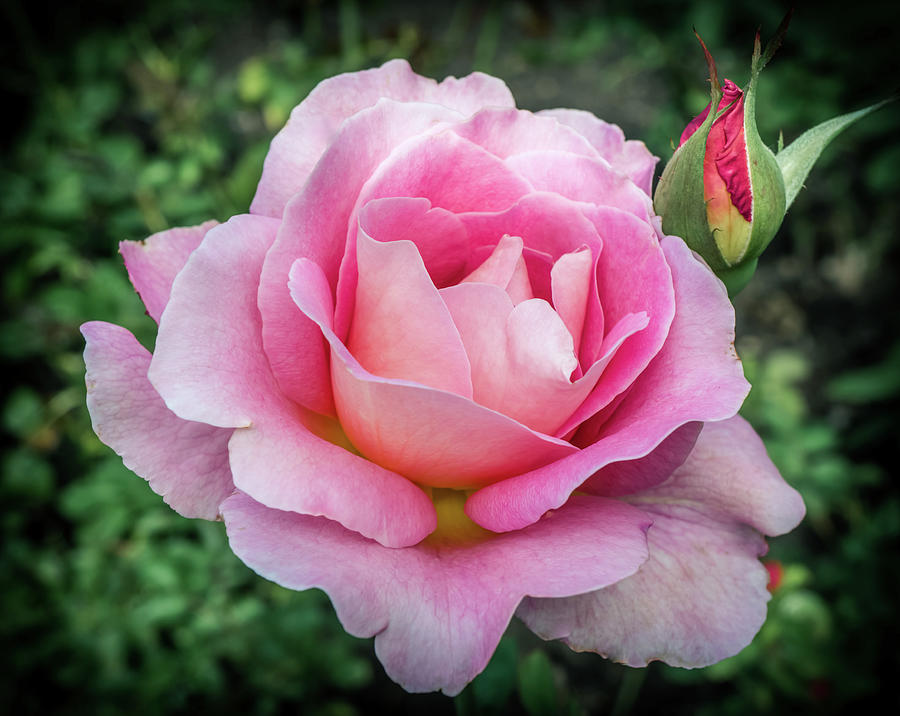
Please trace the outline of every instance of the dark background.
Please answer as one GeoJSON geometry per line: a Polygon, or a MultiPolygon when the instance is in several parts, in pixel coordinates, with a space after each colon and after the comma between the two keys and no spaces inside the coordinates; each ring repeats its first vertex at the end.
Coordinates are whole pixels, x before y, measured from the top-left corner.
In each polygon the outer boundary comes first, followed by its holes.
{"type": "MultiPolygon", "coordinates": [[[[760,273],[738,299],[738,347],[754,389],[743,411],[763,435],[773,459],[807,502],[808,518],[792,535],[774,540],[770,557],[785,566],[763,630],[743,653],[706,670],[630,669],[538,639],[514,622],[487,671],[458,698],[408,695],[386,678],[367,641],[345,636],[321,592],[293,593],[254,576],[227,549],[221,525],[180,519],[93,436],[85,408],[79,326],[86,319],[124,324],[151,348],[155,329],[130,287],[116,250],[118,241],[247,210],[268,143],[294,106],[324,77],[404,56],[429,77],[483,70],[506,80],[523,109],[563,106],[588,109],[645,142],[665,162],[684,125],[708,101],[705,67],[691,30],[695,25],[718,60],[721,75],[746,82],[754,32],[772,33],[788,6],[771,0],[565,3],[537,2],[273,2],[262,5],[230,0],[58,3],[3,0],[0,87],[5,97],[0,140],[0,252],[3,270],[0,352],[4,365],[0,520],[0,710],[11,713],[298,713],[346,715],[382,710],[404,713],[650,714],[841,713],[896,698],[899,502],[894,482],[900,393],[900,324],[897,289],[900,164],[897,105],[867,117],[827,149],[760,263],[760,273]]],[[[773,147],[781,130],[787,143],[815,123],[888,97],[897,88],[898,9],[859,3],[798,7],[783,48],[763,75],[758,104],[760,133],[773,147]]]]}

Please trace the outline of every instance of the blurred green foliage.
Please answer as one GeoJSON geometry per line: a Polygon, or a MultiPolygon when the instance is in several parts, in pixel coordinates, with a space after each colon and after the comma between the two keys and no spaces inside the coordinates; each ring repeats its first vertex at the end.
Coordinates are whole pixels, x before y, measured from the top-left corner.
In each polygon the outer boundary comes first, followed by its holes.
{"type": "MultiPolygon", "coordinates": [[[[406,56],[428,76],[486,70],[507,79],[521,107],[578,106],[619,124],[665,159],[686,121],[706,103],[705,69],[689,28],[698,27],[726,76],[745,81],[754,29],[774,29],[784,8],[772,0],[738,2],[624,3],[460,2],[440,7],[414,3],[274,2],[263,8],[245,3],[168,1],[139,4],[100,2],[76,5],[7,2],[2,10],[13,40],[2,49],[2,89],[19,113],[7,115],[0,172],[0,258],[3,268],[0,350],[8,382],[0,412],[3,440],[0,528],[0,591],[2,595],[0,709],[10,713],[295,713],[347,715],[374,711],[480,714],[631,713],[839,713],[850,706],[871,705],[896,672],[899,500],[891,481],[900,386],[896,274],[900,145],[894,108],[869,118],[837,141],[811,175],[755,281],[739,298],[738,346],[754,389],[744,409],[788,481],[802,491],[810,514],[799,531],[775,541],[771,556],[786,566],[762,632],[746,651],[707,670],[682,671],[655,664],[637,671],[540,641],[515,622],[485,672],[457,698],[406,695],[385,677],[368,642],[346,636],[321,592],[293,593],[257,577],[229,552],[221,525],[180,519],[93,436],[85,408],[79,323],[97,318],[125,325],[151,348],[154,331],[115,253],[117,241],[247,210],[268,143],[298,101],[324,77],[406,56]]],[[[897,16],[870,21],[864,4],[851,12],[821,5],[812,16],[798,12],[784,48],[763,77],[759,100],[761,133],[772,145],[780,129],[788,141],[812,124],[884,97],[896,41],[897,16]]]]}

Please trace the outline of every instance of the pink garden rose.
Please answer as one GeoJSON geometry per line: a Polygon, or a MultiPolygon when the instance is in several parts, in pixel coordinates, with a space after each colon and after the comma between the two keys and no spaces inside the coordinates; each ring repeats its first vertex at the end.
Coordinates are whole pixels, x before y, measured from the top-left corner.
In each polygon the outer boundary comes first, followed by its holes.
{"type": "Polygon", "coordinates": [[[346,631],[374,642],[388,675],[409,690],[457,693],[484,668],[514,613],[538,634],[636,666],[658,658],[679,666],[705,666],[737,652],[750,641],[765,617],[767,570],[757,559],[767,550],[762,536],[790,531],[804,515],[800,496],[783,482],[751,427],[736,414],[749,388],[733,346],[734,314],[721,281],[676,237],[660,235],[649,197],[655,160],[643,145],[585,111],[518,111],[504,82],[481,73],[435,83],[395,59],[380,68],[326,79],[299,105],[272,144],[250,213],[121,244],[128,274],[160,330],[152,356],[121,326],[85,323],[88,404],[96,432],[182,516],[224,520],[232,550],[256,572],[291,589],[326,590],[346,631]]]}

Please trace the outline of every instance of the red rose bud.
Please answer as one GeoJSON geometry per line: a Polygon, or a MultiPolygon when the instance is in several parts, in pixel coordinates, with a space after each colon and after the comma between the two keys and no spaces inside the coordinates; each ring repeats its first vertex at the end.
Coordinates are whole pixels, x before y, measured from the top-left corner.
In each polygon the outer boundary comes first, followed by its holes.
{"type": "Polygon", "coordinates": [[[774,593],[780,586],[784,576],[784,567],[779,561],[775,560],[770,560],[763,563],[769,574],[769,580],[767,588],[770,593],[774,593]]]}
{"type": "Polygon", "coordinates": [[[679,146],[662,175],[654,199],[655,209],[662,218],[665,233],[681,236],[693,250],[697,251],[724,282],[732,295],[741,289],[753,274],[758,256],[773,238],[783,219],[786,208],[784,181],[774,154],[762,142],[757,131],[755,117],[755,98],[756,84],[761,67],[759,41],[757,36],[751,71],[751,81],[744,92],[728,79],[719,87],[714,61],[701,41],[709,66],[713,98],[705,110],[689,123],[682,134],[679,146]],[[716,113],[709,112],[714,105],[716,113]]]}

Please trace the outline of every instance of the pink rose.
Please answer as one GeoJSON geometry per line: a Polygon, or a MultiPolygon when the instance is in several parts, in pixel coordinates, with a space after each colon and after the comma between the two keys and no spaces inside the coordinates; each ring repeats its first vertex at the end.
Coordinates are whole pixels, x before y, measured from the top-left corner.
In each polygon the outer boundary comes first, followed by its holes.
{"type": "Polygon", "coordinates": [[[129,276],[160,329],[152,356],[121,326],[85,323],[88,404],[97,434],[182,515],[224,520],[232,548],[254,571],[289,588],[326,590],[347,632],[369,638],[389,675],[408,690],[458,692],[484,668],[514,612],[538,634],[636,666],[657,658],[685,667],[710,664],[742,649],[761,625],[768,597],[763,534],[782,534],[802,519],[802,500],[781,480],[754,431],[736,413],[749,389],[733,347],[734,315],[723,285],[679,238],[659,235],[648,195],[655,161],[642,144],[584,111],[518,111],[504,83],[481,73],[437,83],[416,75],[403,60],[337,77],[319,84],[273,141],[250,214],[121,244],[129,276]]]}

